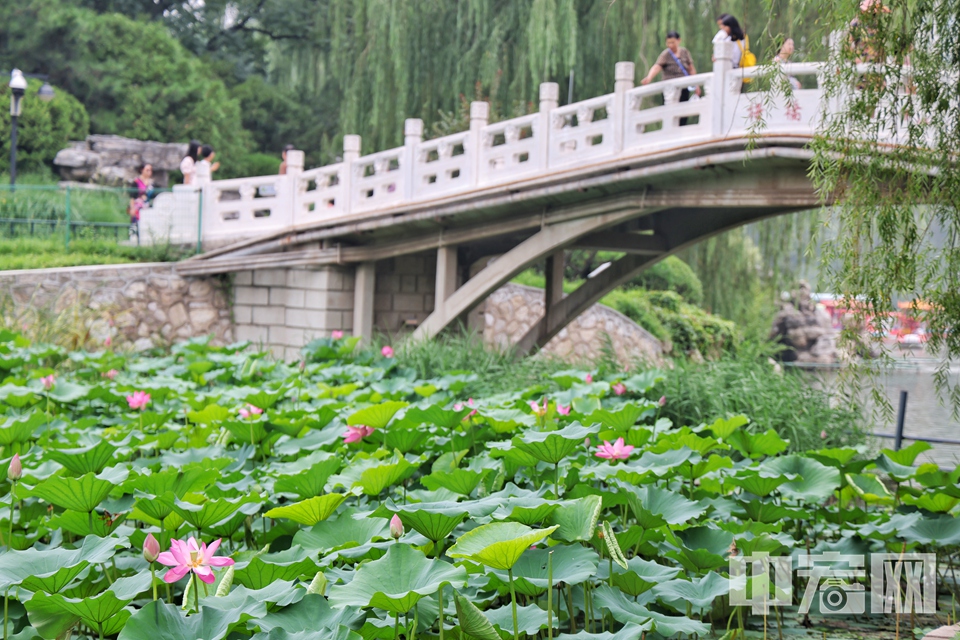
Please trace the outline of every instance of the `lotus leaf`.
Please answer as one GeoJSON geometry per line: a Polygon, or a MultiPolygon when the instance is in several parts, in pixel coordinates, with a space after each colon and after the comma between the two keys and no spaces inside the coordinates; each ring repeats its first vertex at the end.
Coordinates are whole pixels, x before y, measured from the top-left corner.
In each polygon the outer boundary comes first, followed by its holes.
{"type": "Polygon", "coordinates": [[[510,522],[493,522],[476,528],[461,536],[454,545],[445,553],[452,558],[467,558],[495,569],[510,570],[526,549],[547,537],[557,529],[559,525],[543,529],[534,530],[522,524],[510,522]]]}

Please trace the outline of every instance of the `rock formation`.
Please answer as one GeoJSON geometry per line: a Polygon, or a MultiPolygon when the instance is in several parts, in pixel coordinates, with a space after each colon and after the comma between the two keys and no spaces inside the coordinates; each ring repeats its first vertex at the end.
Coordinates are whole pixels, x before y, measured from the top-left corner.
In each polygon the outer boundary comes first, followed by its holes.
{"type": "Polygon", "coordinates": [[[139,166],[144,162],[153,165],[154,184],[159,187],[168,187],[170,172],[177,170],[187,148],[186,143],[166,143],[136,140],[112,135],[90,135],[83,141],[72,142],[71,146],[58,152],[54,160],[54,164],[63,180],[116,185],[127,185],[137,178],[139,166]]]}
{"type": "Polygon", "coordinates": [[[812,300],[810,287],[805,281],[801,281],[797,291],[787,300],[782,303],[771,330],[771,338],[788,347],[780,356],[783,361],[806,363],[837,363],[837,339],[839,331],[834,328],[832,319],[827,311],[812,300]]]}

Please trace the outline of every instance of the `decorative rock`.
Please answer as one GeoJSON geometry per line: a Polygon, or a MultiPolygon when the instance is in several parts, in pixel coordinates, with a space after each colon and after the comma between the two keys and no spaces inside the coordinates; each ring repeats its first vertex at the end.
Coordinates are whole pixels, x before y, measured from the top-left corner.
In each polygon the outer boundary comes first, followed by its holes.
{"type": "Polygon", "coordinates": [[[770,336],[788,348],[780,355],[782,360],[789,362],[794,361],[808,363],[832,363],[837,361],[836,339],[840,332],[834,328],[828,313],[812,301],[810,287],[805,281],[801,281],[798,288],[789,301],[783,302],[773,324],[770,336]]]}
{"type": "Polygon", "coordinates": [[[167,187],[169,183],[169,172],[179,169],[179,164],[186,152],[187,145],[182,143],[166,143],[137,140],[109,135],[91,135],[84,141],[72,142],[71,146],[58,152],[53,162],[62,179],[69,181],[91,182],[124,185],[131,183],[138,175],[137,169],[142,162],[152,164],[154,171],[154,183],[159,187],[167,187]]]}

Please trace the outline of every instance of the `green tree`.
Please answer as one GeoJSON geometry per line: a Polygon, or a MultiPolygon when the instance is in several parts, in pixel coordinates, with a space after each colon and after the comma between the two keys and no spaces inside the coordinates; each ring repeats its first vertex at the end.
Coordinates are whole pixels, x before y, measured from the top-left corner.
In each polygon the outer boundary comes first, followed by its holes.
{"type": "Polygon", "coordinates": [[[109,133],[140,139],[179,141],[197,138],[216,147],[226,168],[231,157],[244,153],[249,145],[249,137],[242,127],[239,103],[230,96],[224,83],[217,79],[160,24],[135,21],[118,14],[98,14],[93,11],[43,0],[12,1],[0,0],[0,12],[7,17],[0,57],[0,66],[18,66],[26,71],[48,73],[53,81],[78,98],[90,114],[90,129],[96,133],[109,133]]]}
{"type": "MultiPolygon", "coordinates": [[[[47,170],[57,152],[67,146],[70,141],[85,138],[89,130],[89,119],[83,106],[77,99],[62,88],[55,87],[55,97],[46,103],[35,94],[43,82],[29,78],[27,91],[22,101],[22,112],[18,122],[18,172],[35,172],[47,170]]],[[[8,172],[10,165],[10,139],[7,134],[0,138],[0,172],[8,172]]],[[[5,108],[0,111],[0,131],[10,131],[10,110],[5,108]]],[[[7,105],[10,99],[10,90],[5,81],[0,87],[0,104],[7,105]]]]}

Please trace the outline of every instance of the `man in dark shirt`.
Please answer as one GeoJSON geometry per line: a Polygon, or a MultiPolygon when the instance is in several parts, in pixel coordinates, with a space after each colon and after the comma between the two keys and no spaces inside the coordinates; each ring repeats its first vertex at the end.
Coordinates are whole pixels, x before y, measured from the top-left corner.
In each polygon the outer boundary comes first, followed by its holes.
{"type": "MultiPolygon", "coordinates": [[[[664,80],[668,80],[697,74],[691,55],[688,50],[680,45],[680,34],[674,30],[667,33],[666,42],[667,47],[658,57],[655,63],[650,69],[648,73],[640,82],[643,86],[649,84],[656,76],[662,72],[664,80]]],[[[664,91],[664,104],[672,104],[677,102],[677,92],[673,89],[664,91]]],[[[690,100],[690,90],[687,86],[679,91],[679,102],[684,102],[690,100]]],[[[682,127],[686,124],[687,118],[681,118],[679,123],[682,127]]],[[[694,87],[695,94],[700,95],[700,87],[694,87]]]]}

